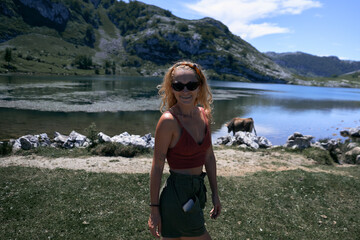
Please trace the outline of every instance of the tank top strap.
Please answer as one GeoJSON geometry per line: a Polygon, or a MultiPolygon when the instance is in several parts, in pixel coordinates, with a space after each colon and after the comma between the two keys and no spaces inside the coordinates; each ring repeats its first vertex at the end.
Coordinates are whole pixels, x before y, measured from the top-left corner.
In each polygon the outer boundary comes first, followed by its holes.
{"type": "Polygon", "coordinates": [[[179,124],[182,129],[183,127],[183,126],[181,122],[177,116],[175,116],[177,115],[173,113],[169,110],[166,112],[169,112],[173,117],[174,115],[174,117],[177,121],[179,124]]]}

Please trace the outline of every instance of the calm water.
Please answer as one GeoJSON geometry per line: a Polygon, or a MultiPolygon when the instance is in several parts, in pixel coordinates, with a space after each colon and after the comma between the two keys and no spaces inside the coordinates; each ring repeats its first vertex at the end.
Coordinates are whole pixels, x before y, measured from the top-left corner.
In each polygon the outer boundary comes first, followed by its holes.
{"type": "MultiPolygon", "coordinates": [[[[79,77],[75,76],[59,77],[0,76],[0,139],[17,138],[26,134],[37,134],[47,132],[51,138],[55,130],[67,135],[73,130],[83,133],[86,127],[95,122],[98,130],[112,136],[126,131],[132,134],[143,135],[150,132],[154,134],[155,126],[161,114],[158,110],[160,103],[157,93],[156,86],[161,83],[161,78],[115,77],[79,77]]],[[[274,144],[284,144],[288,136],[296,131],[319,138],[340,138],[339,131],[348,127],[355,127],[360,125],[360,89],[327,88],[272,84],[260,84],[214,81],[210,81],[211,86],[214,97],[214,123],[212,127],[213,139],[228,133],[224,124],[234,117],[252,117],[255,122],[255,127],[258,135],[265,136],[274,144]]]]}

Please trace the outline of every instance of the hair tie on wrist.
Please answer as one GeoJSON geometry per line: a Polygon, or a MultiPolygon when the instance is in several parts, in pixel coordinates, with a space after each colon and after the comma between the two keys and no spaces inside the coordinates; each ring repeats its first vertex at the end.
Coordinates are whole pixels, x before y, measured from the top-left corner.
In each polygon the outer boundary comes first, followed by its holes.
{"type": "Polygon", "coordinates": [[[150,207],[160,207],[160,205],[158,204],[149,204],[150,207]]]}

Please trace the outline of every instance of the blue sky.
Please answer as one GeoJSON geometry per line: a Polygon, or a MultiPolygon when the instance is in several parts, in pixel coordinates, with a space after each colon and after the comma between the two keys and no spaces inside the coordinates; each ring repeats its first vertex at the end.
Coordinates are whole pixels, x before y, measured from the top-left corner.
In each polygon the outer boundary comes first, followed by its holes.
{"type": "Polygon", "coordinates": [[[169,10],[176,16],[186,19],[199,19],[205,17],[212,17],[222,22],[229,27],[231,32],[241,37],[262,52],[270,51],[279,52],[294,52],[299,51],[319,56],[336,56],[342,59],[360,61],[360,0],[190,0],[175,1],[167,0],[142,0],[141,2],[154,5],[169,10]]]}

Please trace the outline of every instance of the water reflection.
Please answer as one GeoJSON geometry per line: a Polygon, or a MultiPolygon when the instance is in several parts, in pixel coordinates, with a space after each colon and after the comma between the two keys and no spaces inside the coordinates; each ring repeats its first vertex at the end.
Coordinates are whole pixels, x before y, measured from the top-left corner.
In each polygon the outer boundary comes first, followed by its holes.
{"type": "MultiPolygon", "coordinates": [[[[99,129],[109,135],[114,135],[126,131],[133,134],[139,134],[154,133],[157,121],[160,116],[159,108],[160,102],[156,86],[161,83],[161,78],[112,77],[103,76],[97,77],[82,77],[72,76],[68,77],[28,76],[0,76],[0,139],[18,137],[25,134],[34,134],[46,132],[51,136],[55,130],[67,134],[72,130],[81,132],[94,121],[99,129]]],[[[214,109],[212,130],[214,138],[228,133],[225,124],[234,117],[252,117],[255,121],[255,126],[259,135],[263,135],[270,139],[274,144],[283,144],[288,136],[295,131],[320,137],[338,137],[339,128],[353,127],[359,124],[360,94],[360,89],[324,88],[274,84],[262,84],[210,81],[214,100],[214,109]]]]}

